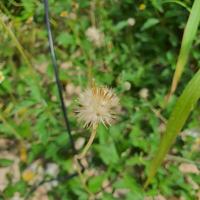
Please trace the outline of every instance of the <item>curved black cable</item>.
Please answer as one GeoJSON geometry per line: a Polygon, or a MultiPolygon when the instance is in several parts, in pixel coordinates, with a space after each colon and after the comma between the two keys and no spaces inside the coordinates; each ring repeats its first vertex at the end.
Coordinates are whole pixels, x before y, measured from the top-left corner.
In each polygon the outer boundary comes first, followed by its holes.
{"type": "Polygon", "coordinates": [[[24,199],[26,200],[30,199],[28,198],[31,197],[31,196],[38,188],[39,187],[44,184],[47,183],[54,181],[59,181],[61,182],[69,180],[79,175],[78,174],[77,172],[64,176],[55,178],[44,180],[43,180],[36,185],[32,187],[30,191],[25,195],[24,199]]]}
{"type": "Polygon", "coordinates": [[[62,91],[62,86],[59,77],[58,67],[56,59],[56,57],[54,49],[53,41],[52,37],[51,28],[49,20],[49,13],[48,4],[48,0],[44,0],[45,18],[46,26],[48,34],[49,47],[50,49],[51,56],[54,72],[56,83],[59,95],[61,106],[62,111],[66,127],[69,137],[72,149],[74,154],[76,154],[77,153],[75,147],[73,139],[71,132],[69,120],[68,121],[67,109],[64,102],[62,91]]]}

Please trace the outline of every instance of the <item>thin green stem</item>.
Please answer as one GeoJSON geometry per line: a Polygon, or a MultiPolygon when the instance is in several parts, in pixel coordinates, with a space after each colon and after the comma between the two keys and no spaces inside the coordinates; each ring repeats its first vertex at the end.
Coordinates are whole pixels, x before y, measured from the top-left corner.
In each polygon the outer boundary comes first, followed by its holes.
{"type": "Polygon", "coordinates": [[[97,127],[99,126],[95,125],[92,127],[92,132],[88,141],[86,145],[82,151],[78,156],[78,158],[82,159],[83,158],[84,158],[93,142],[95,138],[97,131],[97,127]]]}
{"type": "Polygon", "coordinates": [[[77,156],[74,157],[74,162],[76,169],[78,173],[78,175],[80,179],[83,186],[83,187],[87,193],[91,196],[93,196],[93,195],[90,191],[86,183],[86,180],[81,170],[81,169],[78,159],[79,161],[79,157],[77,156]]]}
{"type": "Polygon", "coordinates": [[[92,198],[93,196],[93,194],[92,194],[87,186],[86,182],[85,177],[84,177],[80,167],[79,164],[78,160],[80,160],[81,161],[86,155],[95,138],[97,131],[97,129],[98,125],[94,124],[92,128],[92,132],[88,141],[86,145],[82,151],[81,153],[74,157],[74,163],[79,176],[84,188],[92,198]]]}
{"type": "Polygon", "coordinates": [[[165,0],[163,3],[163,4],[168,3],[175,3],[183,7],[189,12],[191,12],[191,8],[189,7],[184,3],[180,1],[176,0],[165,0]]]}

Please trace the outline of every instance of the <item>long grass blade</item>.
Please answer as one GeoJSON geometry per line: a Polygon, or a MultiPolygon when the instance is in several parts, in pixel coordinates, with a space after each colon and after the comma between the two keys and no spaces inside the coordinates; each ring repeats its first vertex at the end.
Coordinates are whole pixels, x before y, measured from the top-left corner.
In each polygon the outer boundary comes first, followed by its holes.
{"type": "Polygon", "coordinates": [[[191,9],[183,2],[178,0],[165,0],[165,2],[164,0],[162,4],[169,3],[175,3],[183,7],[189,11],[190,13],[191,9]]]}
{"type": "Polygon", "coordinates": [[[192,7],[187,23],[184,32],[181,47],[176,65],[176,69],[173,77],[172,84],[170,90],[170,94],[169,92],[168,99],[169,99],[176,89],[179,81],[183,72],[185,66],[187,62],[190,50],[197,31],[200,20],[200,0],[195,0],[192,7]]]}
{"type": "Polygon", "coordinates": [[[181,130],[185,123],[189,115],[193,109],[197,102],[200,97],[200,70],[199,70],[192,79],[187,85],[181,96],[179,98],[174,108],[167,124],[166,131],[162,139],[157,152],[155,155],[155,157],[150,164],[150,166],[147,180],[144,186],[146,188],[152,180],[165,157],[171,146],[174,142],[176,138],[176,137],[181,130]]]}
{"type": "MultiPolygon", "coordinates": [[[[19,51],[22,57],[27,65],[31,70],[32,72],[32,65],[29,60],[29,59],[26,54],[23,48],[16,37],[11,28],[7,25],[5,23],[1,17],[0,18],[0,24],[5,30],[9,35],[19,51]]],[[[0,14],[2,15],[1,11],[0,9],[0,14]]]]}

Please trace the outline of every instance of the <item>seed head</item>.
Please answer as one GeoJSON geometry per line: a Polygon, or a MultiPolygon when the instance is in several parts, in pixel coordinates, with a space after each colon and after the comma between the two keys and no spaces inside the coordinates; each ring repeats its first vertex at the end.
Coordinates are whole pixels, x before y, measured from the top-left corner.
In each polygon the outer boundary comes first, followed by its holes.
{"type": "Polygon", "coordinates": [[[77,116],[79,120],[79,121],[83,121],[85,123],[84,126],[86,127],[90,127],[96,125],[102,122],[105,126],[110,125],[116,120],[116,116],[120,109],[119,102],[119,98],[114,94],[113,90],[106,87],[93,87],[86,89],[81,95],[80,93],[79,102],[79,107],[77,110],[77,116]]]}
{"type": "Polygon", "coordinates": [[[104,35],[100,30],[95,27],[89,27],[86,31],[85,33],[89,41],[90,41],[95,45],[93,46],[100,47],[103,45],[104,41],[104,35]]]}

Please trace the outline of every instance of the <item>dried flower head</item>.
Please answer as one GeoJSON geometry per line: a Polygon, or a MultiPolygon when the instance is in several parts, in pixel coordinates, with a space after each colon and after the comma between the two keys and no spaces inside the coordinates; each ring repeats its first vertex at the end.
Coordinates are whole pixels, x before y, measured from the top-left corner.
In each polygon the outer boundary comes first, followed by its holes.
{"type": "Polygon", "coordinates": [[[79,120],[84,122],[86,127],[89,127],[102,123],[106,126],[111,124],[115,121],[117,113],[118,113],[120,109],[119,102],[119,98],[114,94],[113,90],[106,87],[93,87],[86,89],[81,95],[80,93],[79,102],[80,106],[77,110],[77,116],[79,120]]]}
{"type": "Polygon", "coordinates": [[[85,33],[89,41],[90,41],[97,47],[101,47],[103,45],[104,39],[104,35],[100,30],[95,27],[89,27],[86,31],[86,33],[85,33]]]}

